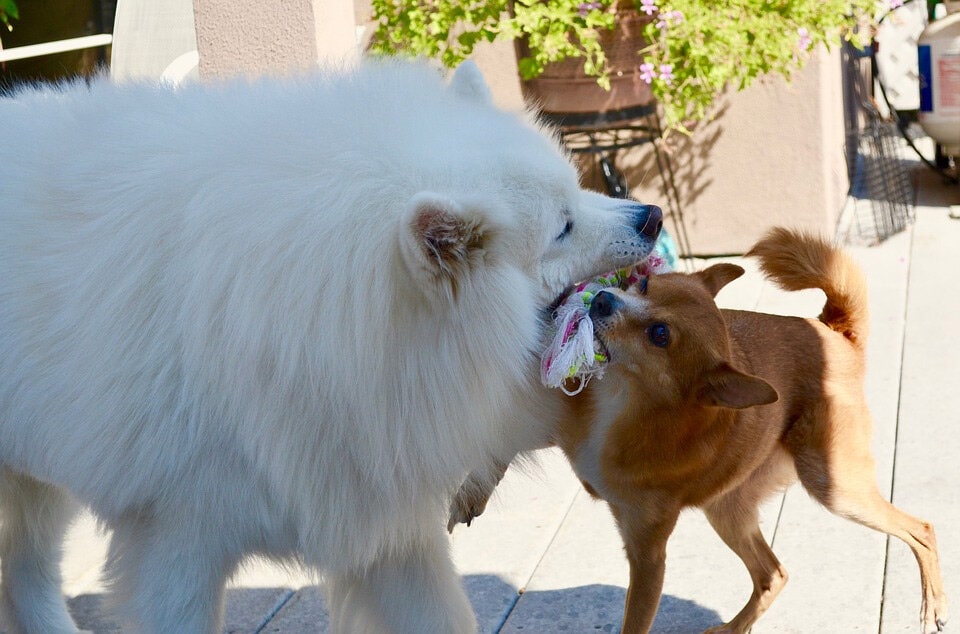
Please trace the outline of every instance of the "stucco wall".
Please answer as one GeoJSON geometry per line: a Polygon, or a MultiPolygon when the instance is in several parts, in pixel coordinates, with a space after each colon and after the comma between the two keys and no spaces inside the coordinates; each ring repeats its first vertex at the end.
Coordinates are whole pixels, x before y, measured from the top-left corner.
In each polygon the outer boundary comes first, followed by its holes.
{"type": "MultiPolygon", "coordinates": [[[[724,114],[696,131],[691,138],[673,135],[671,156],[676,173],[676,182],[693,252],[698,255],[742,253],[773,224],[809,229],[832,236],[847,192],[840,63],[838,55],[822,51],[788,84],[780,78],[770,79],[743,92],[729,95],[724,101],[724,114]]],[[[641,147],[621,158],[634,194],[641,199],[656,199],[662,195],[650,150],[641,147]],[[645,183],[640,176],[648,173],[645,183]]]]}
{"type": "Polygon", "coordinates": [[[348,60],[356,56],[356,24],[353,0],[268,0],[256,3],[242,2],[235,0],[193,0],[201,77],[205,79],[242,74],[252,76],[269,72],[274,74],[304,71],[315,67],[319,59],[330,61],[348,60]]]}

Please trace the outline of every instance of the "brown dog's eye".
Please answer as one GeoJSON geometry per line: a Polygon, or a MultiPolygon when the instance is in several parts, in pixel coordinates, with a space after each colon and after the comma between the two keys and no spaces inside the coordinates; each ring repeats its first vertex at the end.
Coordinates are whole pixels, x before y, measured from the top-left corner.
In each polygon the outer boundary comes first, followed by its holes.
{"type": "Polygon", "coordinates": [[[662,348],[666,347],[669,343],[670,336],[668,325],[661,323],[655,323],[647,328],[647,336],[653,345],[662,348]]]}

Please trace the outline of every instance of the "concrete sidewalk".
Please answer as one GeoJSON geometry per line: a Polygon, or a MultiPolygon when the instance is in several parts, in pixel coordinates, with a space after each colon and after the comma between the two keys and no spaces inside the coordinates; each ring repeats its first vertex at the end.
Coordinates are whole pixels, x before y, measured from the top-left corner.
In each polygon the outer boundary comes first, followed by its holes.
{"type": "MultiPolygon", "coordinates": [[[[871,291],[872,326],[868,354],[867,395],[875,418],[874,447],[881,490],[905,511],[932,521],[937,530],[946,591],[960,597],[960,464],[960,330],[960,221],[947,217],[949,204],[960,204],[960,187],[944,186],[935,175],[918,169],[919,196],[915,226],[875,247],[850,249],[866,271],[871,291]]],[[[451,539],[454,556],[484,632],[619,632],[628,573],[618,534],[604,504],[590,500],[556,450],[542,451],[539,469],[510,471],[486,513],[469,528],[459,526],[451,539]]],[[[919,632],[920,585],[916,564],[906,545],[831,515],[795,486],[763,507],[762,529],[791,576],[786,589],[753,630],[757,633],[919,632]]],[[[752,588],[744,566],[721,542],[698,511],[683,515],[669,545],[664,593],[654,632],[697,632],[731,618],[749,597],[752,588]]],[[[310,578],[253,562],[230,584],[226,632],[326,632],[327,617],[320,590],[310,578]]],[[[99,633],[120,631],[102,615],[99,573],[106,544],[87,517],[71,533],[65,570],[72,609],[80,625],[99,633]]],[[[752,262],[737,259],[749,273],[723,290],[718,300],[723,306],[815,317],[823,304],[820,292],[784,293],[763,282],[752,262]]]]}

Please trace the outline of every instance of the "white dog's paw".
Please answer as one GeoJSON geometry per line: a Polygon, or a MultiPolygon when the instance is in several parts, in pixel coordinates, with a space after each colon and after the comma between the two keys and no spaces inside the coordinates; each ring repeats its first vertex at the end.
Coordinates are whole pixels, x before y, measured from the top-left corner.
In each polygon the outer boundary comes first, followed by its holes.
{"type": "Polygon", "coordinates": [[[484,493],[469,484],[465,483],[451,501],[447,529],[451,533],[457,524],[464,523],[469,527],[473,520],[484,512],[491,492],[484,493]]]}
{"type": "Polygon", "coordinates": [[[483,513],[497,486],[504,476],[510,463],[497,461],[491,465],[489,471],[476,471],[469,474],[452,500],[450,506],[449,517],[447,526],[448,532],[452,532],[457,523],[464,523],[470,526],[471,521],[483,513]],[[486,473],[486,478],[481,474],[486,473]]]}

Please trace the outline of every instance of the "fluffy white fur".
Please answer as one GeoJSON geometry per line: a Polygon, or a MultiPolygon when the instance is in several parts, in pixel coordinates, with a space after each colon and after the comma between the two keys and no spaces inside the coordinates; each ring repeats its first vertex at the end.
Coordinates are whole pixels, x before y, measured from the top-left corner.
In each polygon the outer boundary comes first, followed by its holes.
{"type": "Polygon", "coordinates": [[[579,191],[575,173],[553,140],[523,118],[496,110],[476,68],[467,65],[447,87],[435,72],[420,66],[383,62],[340,74],[173,89],[102,82],[22,93],[0,102],[6,135],[0,153],[0,567],[9,629],[32,633],[74,632],[59,590],[59,544],[73,509],[66,490],[114,530],[107,570],[117,611],[137,632],[219,632],[224,582],[247,553],[303,562],[324,574],[337,632],[471,632],[476,624],[449,558],[444,528],[449,497],[469,470],[538,443],[548,421],[538,414],[536,376],[542,310],[568,283],[646,256],[653,245],[636,231],[643,208],[579,191]]]}

